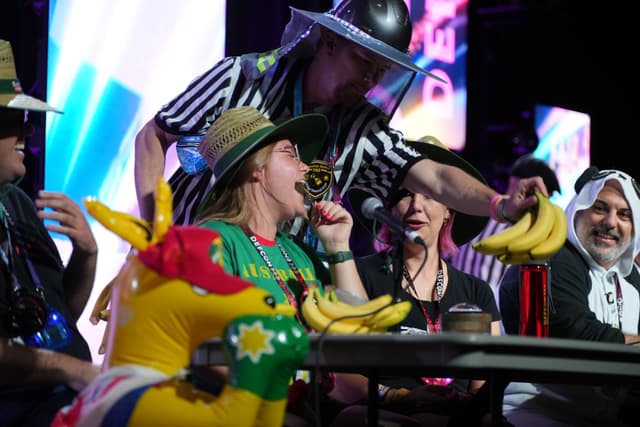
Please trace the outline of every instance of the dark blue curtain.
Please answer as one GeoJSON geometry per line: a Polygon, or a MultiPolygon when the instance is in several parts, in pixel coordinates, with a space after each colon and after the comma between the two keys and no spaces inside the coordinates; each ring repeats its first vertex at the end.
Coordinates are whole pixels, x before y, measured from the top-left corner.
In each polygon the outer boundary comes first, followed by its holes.
{"type": "Polygon", "coordinates": [[[228,0],[227,5],[227,22],[226,55],[237,55],[250,52],[261,52],[276,48],[280,43],[280,36],[290,17],[290,6],[301,9],[322,12],[330,9],[334,3],[330,0],[271,0],[267,1],[245,0],[228,0]]]}

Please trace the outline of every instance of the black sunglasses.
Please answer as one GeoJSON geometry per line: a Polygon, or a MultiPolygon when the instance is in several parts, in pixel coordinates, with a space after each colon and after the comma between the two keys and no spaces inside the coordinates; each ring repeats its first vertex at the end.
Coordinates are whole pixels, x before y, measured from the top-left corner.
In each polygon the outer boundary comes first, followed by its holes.
{"type": "Polygon", "coordinates": [[[28,119],[28,112],[25,110],[6,108],[0,107],[0,138],[5,138],[15,136],[21,138],[21,139],[32,134],[33,132],[33,125],[27,121],[28,119]]]}

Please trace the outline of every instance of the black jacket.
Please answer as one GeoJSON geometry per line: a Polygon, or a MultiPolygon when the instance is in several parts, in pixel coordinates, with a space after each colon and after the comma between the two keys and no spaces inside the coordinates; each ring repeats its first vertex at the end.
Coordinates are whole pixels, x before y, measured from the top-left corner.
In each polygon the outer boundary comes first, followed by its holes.
{"type": "MultiPolygon", "coordinates": [[[[588,265],[573,245],[568,240],[562,249],[550,258],[550,291],[551,301],[549,313],[549,333],[550,337],[571,338],[607,342],[624,343],[624,335],[620,330],[598,320],[591,310],[587,299],[592,287],[588,265]]],[[[499,303],[505,331],[509,334],[518,334],[519,326],[519,265],[512,265],[507,269],[499,287],[499,303]]],[[[640,293],[640,275],[635,267],[625,279],[633,285],[640,293]]]]}

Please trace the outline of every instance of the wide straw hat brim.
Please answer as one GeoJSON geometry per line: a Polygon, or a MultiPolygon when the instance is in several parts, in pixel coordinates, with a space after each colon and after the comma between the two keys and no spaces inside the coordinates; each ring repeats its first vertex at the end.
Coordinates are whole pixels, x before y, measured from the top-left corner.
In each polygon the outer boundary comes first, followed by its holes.
{"type": "Polygon", "coordinates": [[[443,83],[447,83],[444,79],[416,65],[408,54],[404,53],[389,45],[362,32],[356,32],[351,30],[332,15],[325,13],[321,13],[303,10],[291,7],[293,12],[300,14],[324,27],[370,51],[411,71],[425,75],[435,79],[443,83]]]}
{"type": "MultiPolygon", "coordinates": [[[[419,141],[405,141],[405,143],[426,157],[437,162],[457,167],[466,172],[483,183],[488,184],[486,180],[480,172],[467,161],[463,158],[445,147],[436,139],[432,137],[426,137],[419,141]]],[[[470,215],[456,211],[452,229],[452,238],[455,244],[459,246],[469,241],[479,234],[488,222],[488,217],[470,215]]],[[[365,217],[362,213],[361,208],[362,203],[368,198],[373,196],[369,193],[361,189],[352,189],[347,192],[348,201],[357,220],[365,227],[373,233],[378,230],[374,230],[374,221],[365,217]]],[[[383,202],[388,209],[394,206],[398,200],[396,195],[390,194],[389,199],[383,202]]]]}
{"type": "Polygon", "coordinates": [[[46,111],[50,111],[58,113],[63,112],[42,101],[23,93],[20,83],[17,77],[14,58],[11,43],[5,40],[0,40],[0,58],[3,58],[0,62],[0,107],[41,112],[46,111]]]}
{"type": "Polygon", "coordinates": [[[314,159],[321,147],[328,131],[328,121],[324,115],[315,113],[295,117],[277,126],[263,128],[256,131],[236,144],[223,154],[213,167],[213,172],[216,178],[215,188],[217,183],[227,175],[230,171],[250,154],[264,146],[282,139],[289,139],[297,146],[302,161],[307,163],[314,159]]]}
{"type": "Polygon", "coordinates": [[[49,111],[62,114],[63,112],[46,103],[35,98],[24,94],[12,95],[0,94],[0,106],[8,108],[25,110],[37,112],[45,112],[49,111]]]}

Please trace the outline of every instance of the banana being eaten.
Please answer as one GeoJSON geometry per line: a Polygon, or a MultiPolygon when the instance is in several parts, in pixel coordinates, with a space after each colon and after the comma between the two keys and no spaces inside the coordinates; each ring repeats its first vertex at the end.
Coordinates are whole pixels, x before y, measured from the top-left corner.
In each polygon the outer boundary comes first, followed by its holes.
{"type": "Polygon", "coordinates": [[[351,305],[339,300],[333,290],[324,294],[317,288],[309,288],[308,293],[301,306],[301,312],[308,326],[320,333],[341,334],[364,333],[377,333],[384,332],[390,327],[402,321],[408,314],[411,308],[410,301],[393,302],[391,295],[385,294],[359,305],[351,305]]]}
{"type": "Polygon", "coordinates": [[[559,206],[553,203],[540,192],[536,192],[538,203],[536,208],[527,212],[515,223],[510,227],[487,237],[473,244],[474,250],[487,255],[496,255],[500,261],[506,264],[518,264],[538,260],[546,260],[558,251],[565,243],[568,233],[568,222],[564,210],[559,206]]]}

